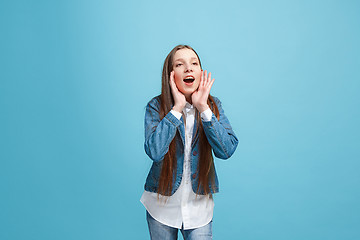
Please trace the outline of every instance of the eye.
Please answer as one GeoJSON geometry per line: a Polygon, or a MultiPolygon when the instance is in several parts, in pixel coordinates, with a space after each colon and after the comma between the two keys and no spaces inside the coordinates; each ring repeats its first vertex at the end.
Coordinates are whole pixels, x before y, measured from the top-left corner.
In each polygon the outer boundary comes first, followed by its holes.
{"type": "Polygon", "coordinates": [[[198,63],[196,62],[194,62],[193,65],[198,65],[198,63]]]}
{"type": "Polygon", "coordinates": [[[183,64],[179,63],[174,66],[177,67],[178,67],[182,65],[183,64]]]}

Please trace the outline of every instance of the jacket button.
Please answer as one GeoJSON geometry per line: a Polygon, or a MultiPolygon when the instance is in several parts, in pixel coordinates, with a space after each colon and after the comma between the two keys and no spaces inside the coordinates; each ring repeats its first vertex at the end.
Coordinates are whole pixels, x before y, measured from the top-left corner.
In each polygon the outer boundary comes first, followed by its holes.
{"type": "Polygon", "coordinates": [[[194,174],[196,173],[192,174],[192,178],[195,179],[196,178],[196,174],[194,174]]]}
{"type": "Polygon", "coordinates": [[[194,151],[193,154],[195,157],[197,155],[197,151],[194,151]]]}

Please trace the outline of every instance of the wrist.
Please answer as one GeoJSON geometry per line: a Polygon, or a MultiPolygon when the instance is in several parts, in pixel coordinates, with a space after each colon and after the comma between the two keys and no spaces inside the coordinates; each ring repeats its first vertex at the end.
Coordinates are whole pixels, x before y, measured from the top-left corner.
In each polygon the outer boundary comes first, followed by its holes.
{"type": "Polygon", "coordinates": [[[180,113],[182,112],[184,107],[178,105],[174,105],[176,106],[173,106],[172,110],[176,111],[180,113]]]}
{"type": "Polygon", "coordinates": [[[203,104],[199,105],[196,107],[200,113],[201,113],[208,109],[209,108],[208,104],[203,104]]]}

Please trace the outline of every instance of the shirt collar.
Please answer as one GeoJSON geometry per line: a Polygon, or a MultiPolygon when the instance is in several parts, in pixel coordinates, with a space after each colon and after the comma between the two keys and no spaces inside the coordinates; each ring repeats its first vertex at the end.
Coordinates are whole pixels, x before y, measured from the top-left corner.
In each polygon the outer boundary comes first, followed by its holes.
{"type": "Polygon", "coordinates": [[[183,110],[184,114],[186,114],[190,111],[194,109],[194,106],[187,102],[186,103],[186,104],[183,110]]]}

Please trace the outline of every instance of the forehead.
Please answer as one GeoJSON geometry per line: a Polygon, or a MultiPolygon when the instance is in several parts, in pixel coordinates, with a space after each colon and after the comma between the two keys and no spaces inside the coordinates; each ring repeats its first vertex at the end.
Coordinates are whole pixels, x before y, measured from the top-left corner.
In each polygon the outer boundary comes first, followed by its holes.
{"type": "Polygon", "coordinates": [[[174,61],[181,59],[185,60],[189,60],[193,58],[198,59],[197,56],[193,50],[186,48],[182,49],[181,49],[175,52],[174,57],[174,61]]]}

